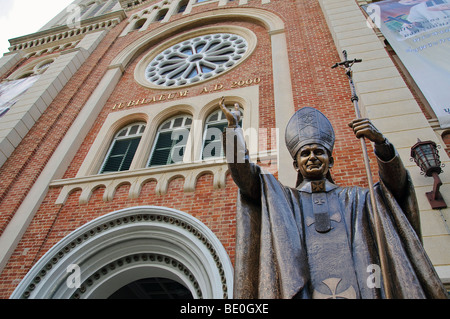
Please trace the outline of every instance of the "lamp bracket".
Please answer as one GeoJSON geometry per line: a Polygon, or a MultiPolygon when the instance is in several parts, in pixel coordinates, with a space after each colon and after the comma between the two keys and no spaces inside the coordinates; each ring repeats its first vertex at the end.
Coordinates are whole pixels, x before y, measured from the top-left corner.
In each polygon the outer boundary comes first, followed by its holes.
{"type": "Polygon", "coordinates": [[[434,181],[433,189],[431,192],[427,192],[426,195],[430,204],[433,210],[434,209],[440,209],[445,208],[447,207],[446,203],[439,190],[442,183],[437,172],[433,172],[432,177],[433,175],[434,181]]]}

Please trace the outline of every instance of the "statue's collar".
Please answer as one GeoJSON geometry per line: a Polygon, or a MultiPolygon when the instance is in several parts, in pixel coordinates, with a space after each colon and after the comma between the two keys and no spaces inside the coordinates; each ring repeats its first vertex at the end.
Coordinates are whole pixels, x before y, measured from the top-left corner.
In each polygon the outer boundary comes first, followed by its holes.
{"type": "Polygon", "coordinates": [[[327,180],[322,180],[318,181],[305,181],[300,184],[297,188],[299,191],[310,193],[324,192],[328,192],[338,187],[338,186],[332,183],[327,180]]]}

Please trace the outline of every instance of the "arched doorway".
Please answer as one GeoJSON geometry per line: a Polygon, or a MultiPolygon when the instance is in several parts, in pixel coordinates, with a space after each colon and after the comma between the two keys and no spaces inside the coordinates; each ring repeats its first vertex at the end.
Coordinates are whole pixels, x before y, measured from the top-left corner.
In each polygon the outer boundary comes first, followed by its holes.
{"type": "Polygon", "coordinates": [[[112,294],[108,299],[193,299],[192,293],[184,286],[176,281],[166,278],[153,277],[151,278],[146,278],[137,280],[122,287],[112,294]]]}
{"type": "Polygon", "coordinates": [[[184,287],[195,299],[204,298],[231,298],[233,273],[232,265],[226,252],[219,240],[203,223],[186,213],[165,207],[141,206],[121,210],[105,215],[86,224],[68,235],[45,254],[28,273],[13,293],[11,298],[63,299],[67,298],[86,299],[90,298],[103,299],[108,298],[124,287],[136,287],[146,282],[149,288],[151,282],[155,283],[157,278],[161,278],[160,282],[153,285],[154,290],[171,286],[184,287]]]}

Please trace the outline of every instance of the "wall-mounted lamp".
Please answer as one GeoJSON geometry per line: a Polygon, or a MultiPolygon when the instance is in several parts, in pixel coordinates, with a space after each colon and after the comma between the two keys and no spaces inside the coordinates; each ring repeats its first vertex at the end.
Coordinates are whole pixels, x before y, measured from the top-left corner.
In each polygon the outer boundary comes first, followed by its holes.
{"type": "Polygon", "coordinates": [[[432,192],[427,192],[426,195],[431,205],[432,209],[446,208],[447,206],[444,199],[439,191],[439,189],[442,184],[439,175],[442,171],[441,167],[445,166],[441,163],[437,148],[436,143],[432,141],[422,141],[421,142],[419,138],[418,141],[415,145],[411,147],[411,160],[414,160],[421,170],[421,174],[434,178],[434,183],[432,192]]]}

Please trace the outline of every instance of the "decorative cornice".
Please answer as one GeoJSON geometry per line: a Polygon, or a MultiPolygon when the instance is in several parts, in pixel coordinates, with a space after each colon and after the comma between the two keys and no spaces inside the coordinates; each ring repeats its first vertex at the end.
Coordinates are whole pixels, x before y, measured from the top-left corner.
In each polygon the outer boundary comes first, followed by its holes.
{"type": "Polygon", "coordinates": [[[93,176],[74,178],[61,180],[56,180],[51,183],[50,187],[63,187],[55,204],[64,204],[70,194],[74,191],[78,189],[82,190],[79,200],[80,204],[86,204],[89,200],[94,190],[100,187],[106,187],[103,198],[104,202],[113,200],[116,189],[121,185],[130,184],[129,199],[138,198],[143,185],[148,182],[153,180],[157,182],[155,193],[159,195],[163,195],[167,193],[168,185],[173,178],[180,177],[185,178],[184,187],[184,192],[191,192],[195,190],[197,179],[204,174],[209,173],[214,175],[214,188],[221,188],[225,187],[225,181],[228,168],[224,159],[213,160],[213,161],[189,164],[174,164],[167,166],[139,169],[121,172],[95,175],[93,176]]]}
{"type": "Polygon", "coordinates": [[[123,10],[119,10],[96,17],[91,18],[84,20],[78,28],[71,28],[66,25],[59,26],[27,35],[15,38],[9,40],[11,46],[9,49],[11,52],[21,50],[28,52],[38,51],[49,47],[81,39],[86,33],[93,31],[99,31],[97,30],[113,27],[123,20],[127,18],[126,14],[123,10]]]}
{"type": "Polygon", "coordinates": [[[165,0],[158,2],[151,0],[119,0],[120,3],[123,10],[130,11],[140,7],[142,7],[145,5],[158,5],[161,3],[164,5],[172,2],[172,0],[165,0]]]}

